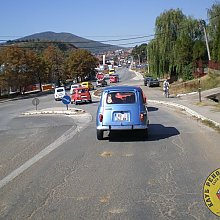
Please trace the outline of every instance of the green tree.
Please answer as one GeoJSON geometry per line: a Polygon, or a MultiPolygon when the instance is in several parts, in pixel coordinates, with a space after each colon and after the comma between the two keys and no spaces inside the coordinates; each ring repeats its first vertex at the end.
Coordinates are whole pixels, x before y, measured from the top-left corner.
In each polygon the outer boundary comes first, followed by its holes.
{"type": "Polygon", "coordinates": [[[157,74],[158,77],[169,75],[176,78],[180,77],[185,78],[184,74],[189,71],[191,69],[194,57],[192,56],[197,54],[192,50],[199,48],[194,46],[195,42],[198,41],[204,40],[203,34],[200,27],[198,20],[185,16],[180,9],[173,10],[172,9],[163,13],[156,19],[155,30],[155,37],[148,45],[148,49],[149,55],[148,55],[150,66],[150,70],[157,74]]]}
{"type": "Polygon", "coordinates": [[[133,49],[131,53],[131,54],[134,58],[136,60],[140,61],[141,63],[147,60],[147,44],[145,43],[146,44],[142,44],[139,46],[136,45],[133,49]]]}
{"type": "Polygon", "coordinates": [[[180,9],[171,9],[171,10],[163,12],[156,20],[155,27],[155,42],[158,46],[156,51],[157,55],[155,54],[150,55],[153,59],[157,58],[156,59],[151,61],[151,62],[157,69],[158,74],[163,75],[171,72],[174,75],[176,75],[175,50],[175,42],[176,42],[179,35],[179,30],[183,21],[186,17],[182,12],[180,9]],[[157,63],[159,60],[159,66],[157,63]]]}
{"type": "Polygon", "coordinates": [[[201,40],[197,40],[194,42],[193,49],[193,61],[204,60],[208,60],[207,52],[205,42],[201,40]]]}
{"type": "Polygon", "coordinates": [[[218,2],[217,2],[212,5],[212,6],[208,11],[208,16],[210,21],[208,26],[208,30],[211,43],[211,56],[212,60],[216,61],[220,61],[220,3],[218,2]]]}

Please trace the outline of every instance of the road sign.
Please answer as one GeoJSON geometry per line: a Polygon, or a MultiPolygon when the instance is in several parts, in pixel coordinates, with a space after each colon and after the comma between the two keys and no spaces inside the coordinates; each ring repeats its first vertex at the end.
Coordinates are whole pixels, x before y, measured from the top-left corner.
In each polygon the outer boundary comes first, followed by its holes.
{"type": "Polygon", "coordinates": [[[39,105],[40,101],[38,98],[34,98],[32,101],[32,103],[36,108],[37,111],[37,105],[39,105]]]}
{"type": "Polygon", "coordinates": [[[104,74],[102,73],[98,73],[97,72],[96,77],[98,80],[103,80],[104,78],[104,74]]]}
{"type": "Polygon", "coordinates": [[[71,100],[71,97],[67,95],[65,95],[62,99],[63,104],[67,105],[70,104],[71,100]]]}

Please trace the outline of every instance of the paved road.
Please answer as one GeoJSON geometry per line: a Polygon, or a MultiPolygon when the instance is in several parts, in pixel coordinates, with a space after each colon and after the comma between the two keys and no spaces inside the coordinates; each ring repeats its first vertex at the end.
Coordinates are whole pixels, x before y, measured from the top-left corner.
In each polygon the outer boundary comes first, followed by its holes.
{"type": "MultiPolygon", "coordinates": [[[[0,104],[1,113],[0,120],[4,122],[0,131],[0,149],[1,153],[0,162],[0,179],[4,179],[17,169],[29,159],[34,163],[0,189],[0,219],[215,219],[214,215],[206,208],[202,196],[202,190],[204,182],[208,175],[219,166],[219,158],[220,150],[218,145],[220,138],[215,131],[201,124],[178,110],[156,104],[148,106],[150,121],[149,141],[140,141],[136,134],[127,132],[113,135],[102,141],[96,141],[95,115],[98,104],[98,99],[94,99],[94,103],[79,106],[91,114],[92,118],[87,115],[73,118],[61,116],[20,116],[20,112],[29,110],[33,107],[28,104],[31,100],[11,102],[7,104],[0,104]],[[44,152],[42,158],[34,162],[33,157],[52,144],[53,150],[44,152]]],[[[149,98],[159,96],[157,89],[143,88],[149,98]]],[[[52,94],[42,98],[42,108],[49,107],[47,103],[51,103],[52,94]]],[[[125,82],[142,86],[142,81],[136,79],[125,82]]],[[[122,77],[128,77],[128,71],[121,70],[122,77]]],[[[51,105],[60,106],[59,102],[52,101],[51,105]]]]}

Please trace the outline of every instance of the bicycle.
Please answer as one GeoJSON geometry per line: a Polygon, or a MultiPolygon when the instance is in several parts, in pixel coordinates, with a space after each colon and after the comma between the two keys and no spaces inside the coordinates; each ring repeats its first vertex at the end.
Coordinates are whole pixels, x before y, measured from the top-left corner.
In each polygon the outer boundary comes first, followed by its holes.
{"type": "Polygon", "coordinates": [[[169,88],[165,88],[164,90],[164,94],[165,98],[169,98],[169,88]]]}

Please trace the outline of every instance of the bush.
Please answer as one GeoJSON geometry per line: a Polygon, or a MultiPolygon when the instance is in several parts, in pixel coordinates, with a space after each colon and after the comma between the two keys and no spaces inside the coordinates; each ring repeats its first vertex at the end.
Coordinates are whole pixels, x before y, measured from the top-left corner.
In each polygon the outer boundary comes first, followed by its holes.
{"type": "Polygon", "coordinates": [[[192,64],[190,64],[183,67],[183,80],[185,81],[192,80],[194,78],[192,73],[193,71],[193,69],[192,64]]]}

